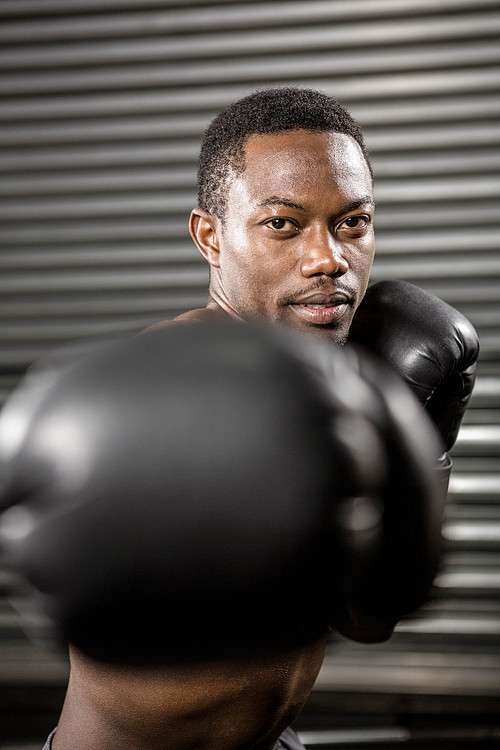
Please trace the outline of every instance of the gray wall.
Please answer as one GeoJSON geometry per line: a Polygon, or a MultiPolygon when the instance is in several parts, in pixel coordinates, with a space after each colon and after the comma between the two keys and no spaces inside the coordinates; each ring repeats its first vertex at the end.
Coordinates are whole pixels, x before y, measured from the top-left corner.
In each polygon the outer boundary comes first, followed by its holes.
{"type": "MultiPolygon", "coordinates": [[[[455,469],[445,527],[448,557],[430,605],[417,618],[406,621],[388,646],[368,651],[341,644],[327,663],[318,684],[329,693],[358,693],[369,707],[369,695],[387,696],[379,710],[387,712],[391,695],[405,695],[408,710],[418,711],[418,696],[461,698],[460,710],[470,714],[500,697],[500,415],[500,125],[500,3],[496,0],[334,0],[252,2],[141,0],[4,0],[0,4],[0,76],[1,205],[0,392],[5,397],[25,368],[45,351],[76,339],[134,332],[152,322],[205,303],[208,271],[187,235],[186,221],[195,199],[195,162],[202,130],[221,107],[256,88],[287,83],[316,87],[337,96],[363,124],[376,173],[377,255],[372,278],[402,278],[421,285],[465,312],[478,327],[482,348],[478,386],[455,452],[455,469]]],[[[4,601],[1,621],[5,650],[16,638],[17,619],[4,601]]]]}
{"type": "Polygon", "coordinates": [[[0,3],[1,75],[0,139],[3,146],[0,187],[2,297],[0,304],[2,323],[0,358],[4,389],[9,390],[14,376],[45,349],[79,337],[125,333],[205,301],[207,271],[187,235],[186,220],[194,199],[195,162],[201,133],[212,116],[225,104],[258,87],[286,83],[309,85],[339,96],[364,126],[376,173],[378,255],[373,278],[400,277],[419,283],[464,310],[481,329],[483,359],[497,359],[500,346],[499,280],[500,110],[500,7],[497,0],[397,0],[234,2],[177,2],[144,0],[4,0],[0,3]]]}

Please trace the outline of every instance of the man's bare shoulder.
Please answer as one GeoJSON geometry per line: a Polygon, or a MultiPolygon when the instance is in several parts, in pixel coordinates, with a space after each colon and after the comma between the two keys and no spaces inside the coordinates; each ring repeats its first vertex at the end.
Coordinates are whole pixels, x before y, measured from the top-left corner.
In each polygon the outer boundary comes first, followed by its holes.
{"type": "Polygon", "coordinates": [[[230,316],[220,308],[207,307],[188,311],[172,319],[159,321],[149,326],[145,330],[141,331],[139,335],[156,332],[176,325],[197,322],[208,322],[218,320],[224,320],[230,316]]]}

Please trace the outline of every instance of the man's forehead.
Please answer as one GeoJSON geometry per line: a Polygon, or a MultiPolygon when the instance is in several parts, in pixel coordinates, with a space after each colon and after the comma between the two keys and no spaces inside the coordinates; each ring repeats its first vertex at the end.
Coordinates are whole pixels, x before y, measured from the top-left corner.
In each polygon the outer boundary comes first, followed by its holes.
{"type": "Polygon", "coordinates": [[[239,193],[243,190],[260,201],[265,197],[273,194],[284,195],[289,191],[292,195],[297,188],[301,190],[320,184],[334,183],[342,187],[358,185],[362,194],[371,193],[371,177],[369,167],[358,143],[350,136],[341,133],[304,130],[294,130],[268,134],[253,134],[246,140],[244,170],[231,180],[233,190],[239,193]]]}
{"type": "Polygon", "coordinates": [[[255,133],[246,138],[244,145],[245,168],[252,161],[261,158],[268,158],[270,154],[290,152],[298,157],[302,155],[306,156],[312,153],[319,157],[326,159],[333,157],[339,158],[343,157],[358,160],[366,161],[359,145],[352,136],[334,131],[325,131],[302,129],[296,129],[263,134],[255,133]]]}

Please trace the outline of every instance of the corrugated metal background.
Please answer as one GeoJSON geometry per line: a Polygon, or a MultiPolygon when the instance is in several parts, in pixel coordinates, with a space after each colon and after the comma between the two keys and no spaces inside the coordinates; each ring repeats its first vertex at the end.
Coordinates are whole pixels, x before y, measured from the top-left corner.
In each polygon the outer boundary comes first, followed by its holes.
{"type": "MultiPolygon", "coordinates": [[[[369,650],[335,643],[318,683],[317,700],[334,695],[356,695],[357,706],[371,712],[373,696],[386,696],[378,711],[394,710],[403,694],[409,711],[418,711],[418,699],[462,698],[463,711],[487,711],[500,696],[500,213],[500,3],[496,0],[331,0],[250,2],[138,0],[5,0],[0,3],[1,278],[0,391],[5,396],[31,361],[55,346],[82,338],[132,333],[152,322],[205,303],[208,272],[187,234],[187,217],[195,199],[195,165],[201,133],[221,107],[256,88],[286,83],[316,87],[341,99],[363,124],[376,175],[377,257],[372,278],[402,278],[421,285],[462,310],[477,326],[483,346],[477,390],[457,445],[446,528],[449,555],[431,604],[418,618],[406,621],[388,646],[369,650]]],[[[36,671],[57,683],[62,673],[42,656],[30,672],[17,618],[4,597],[1,621],[4,685],[27,685],[36,671]]],[[[9,590],[9,577],[3,575],[3,591],[9,590]]]]}

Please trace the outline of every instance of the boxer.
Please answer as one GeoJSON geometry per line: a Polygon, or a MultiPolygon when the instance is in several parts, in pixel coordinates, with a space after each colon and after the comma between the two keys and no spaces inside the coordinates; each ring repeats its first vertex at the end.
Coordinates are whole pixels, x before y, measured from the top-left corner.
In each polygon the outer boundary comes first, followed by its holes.
{"type": "MultiPolygon", "coordinates": [[[[213,120],[204,134],[198,165],[198,206],[191,211],[189,230],[198,249],[211,268],[207,306],[189,311],[172,320],[155,323],[147,332],[182,323],[229,318],[246,321],[262,320],[299,330],[333,343],[358,342],[388,363],[412,389],[437,424],[448,452],[453,445],[474,384],[479,347],[477,335],[469,321],[455,309],[416,286],[396,280],[372,285],[365,297],[375,252],[374,223],[373,172],[361,127],[337,100],[316,90],[288,87],[258,91],[230,105],[213,120]]],[[[446,454],[440,460],[444,483],[448,479],[452,464],[446,454]]]]}
{"type": "MultiPolygon", "coordinates": [[[[165,583],[141,593],[133,576],[123,575],[119,591],[131,605],[115,611],[110,589],[93,587],[120,551],[145,570],[144,549],[152,567],[144,580],[155,581],[158,562],[165,569],[164,546],[149,541],[162,527],[156,515],[137,511],[143,481],[159,458],[139,449],[164,433],[156,418],[166,381],[149,389],[150,399],[131,409],[144,374],[134,371],[135,350],[109,380],[116,386],[128,372],[133,378],[102,398],[93,438],[105,435],[103,414],[121,414],[125,420],[103,452],[115,470],[102,497],[116,499],[116,508],[132,496],[133,515],[123,515],[116,545],[104,536],[92,568],[96,575],[85,572],[73,598],[74,570],[85,571],[99,525],[93,514],[102,505],[83,502],[80,511],[89,522],[70,527],[60,559],[66,560],[76,529],[87,531],[86,557],[69,569],[69,583],[54,579],[51,615],[71,641],[71,678],[59,728],[51,741],[54,750],[115,748],[253,748],[257,750],[301,747],[291,730],[283,731],[299,710],[319,669],[329,627],[364,643],[388,638],[399,618],[425,601],[436,567],[440,518],[450,464],[445,451],[452,447],[473,386],[478,344],[472,325],[454,309],[420,289],[404,282],[386,282],[367,288],[374,254],[372,171],[360,127],[335,99],[307,89],[270,89],[237,101],[215,119],[204,136],[198,170],[199,197],[190,219],[191,236],[211,268],[207,306],[150,327],[151,346],[160,348],[158,334],[177,330],[184,346],[199,352],[203,338],[227,340],[218,325],[213,338],[211,322],[239,321],[237,341],[250,335],[250,324],[260,321],[311,335],[294,346],[317,364],[328,384],[328,409],[341,408],[329,454],[343,479],[329,496],[335,508],[334,532],[327,545],[314,541],[307,549],[335,549],[334,566],[286,556],[293,586],[279,578],[274,587],[257,576],[264,617],[247,608],[256,593],[245,589],[256,570],[279,571],[274,558],[259,567],[239,560],[229,579],[239,593],[222,619],[212,615],[213,601],[204,575],[226,567],[213,561],[213,550],[226,549],[203,513],[195,527],[208,532],[211,553],[187,579],[201,611],[185,591],[176,601],[190,604],[175,620],[141,616],[162,598],[165,583]],[[437,454],[422,409],[415,409],[388,372],[361,354],[346,364],[336,344],[359,343],[387,362],[414,391],[438,429],[442,442],[437,454]],[[120,438],[140,427],[133,450],[120,438]],[[135,529],[144,543],[138,548],[126,529],[135,529]],[[229,626],[235,613],[242,613],[237,629],[229,626]],[[436,483],[438,465],[444,476],[440,489],[436,483]],[[324,571],[336,572],[320,587],[324,571]],[[120,469],[124,466],[138,472],[135,478],[120,469]],[[360,398],[361,412],[350,408],[360,398]]],[[[285,462],[286,472],[258,471],[253,449],[213,475],[238,477],[237,486],[221,496],[233,498],[245,487],[245,509],[255,510],[255,498],[290,472],[290,490],[302,484],[292,470],[329,437],[317,437],[320,421],[296,420],[296,427],[267,432],[262,414],[278,419],[276,404],[288,381],[290,368],[272,383],[276,393],[268,402],[257,386],[234,399],[234,382],[218,376],[245,431],[260,414],[262,445],[273,456],[278,446],[289,453],[291,434],[301,454],[285,462]]],[[[194,465],[209,446],[237,445],[244,431],[226,425],[227,407],[202,415],[207,428],[204,441],[191,434],[179,445],[196,445],[194,465]]],[[[38,573],[40,560],[36,546],[17,551],[17,563],[45,593],[49,581],[38,573]]],[[[202,384],[189,378],[190,367],[181,374],[192,395],[173,408],[178,432],[194,422],[189,401],[202,384]]],[[[97,374],[91,370],[80,378],[69,402],[96,402],[97,374]]],[[[203,487],[210,501],[219,494],[209,473],[187,487],[203,487]]],[[[313,481],[300,508],[318,508],[313,481]]],[[[288,539],[274,540],[266,550],[288,550],[288,539]]],[[[186,478],[193,463],[174,451],[186,478]]],[[[38,535],[48,560],[53,541],[38,535]]],[[[172,476],[161,461],[161,488],[172,476]]],[[[257,515],[252,520],[263,531],[269,524],[257,515]]],[[[38,464],[24,476],[40,476],[38,464]]],[[[315,528],[331,528],[327,516],[315,528]]],[[[298,398],[288,392],[287,407],[298,398]]],[[[272,497],[289,497],[283,488],[272,497]]],[[[144,358],[155,364],[156,351],[144,358]]],[[[130,570],[121,557],[118,569],[130,570]]],[[[310,466],[306,478],[318,476],[310,466]]],[[[288,518],[288,503],[280,519],[288,518]]],[[[170,434],[167,444],[178,447],[170,434]]]]}

